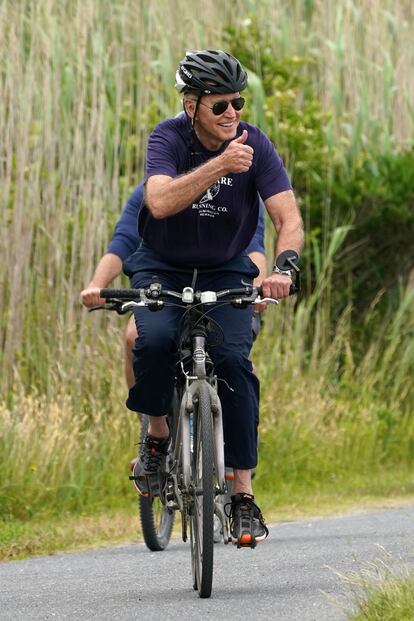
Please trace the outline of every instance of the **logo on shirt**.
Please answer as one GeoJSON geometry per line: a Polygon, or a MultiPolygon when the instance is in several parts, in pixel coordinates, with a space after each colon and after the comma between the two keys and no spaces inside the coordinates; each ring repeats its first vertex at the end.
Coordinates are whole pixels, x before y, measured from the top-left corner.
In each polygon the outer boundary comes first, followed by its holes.
{"type": "Polygon", "coordinates": [[[220,190],[220,184],[217,180],[217,182],[207,189],[206,193],[203,195],[199,201],[200,204],[203,204],[212,200],[216,197],[220,190]]]}
{"type": "Polygon", "coordinates": [[[219,193],[221,188],[221,185],[232,186],[234,180],[230,177],[222,177],[209,188],[207,190],[203,196],[198,201],[198,203],[193,203],[192,208],[193,210],[197,210],[199,216],[205,216],[213,218],[219,215],[226,214],[228,211],[227,207],[218,205],[213,202],[215,198],[219,193]]]}

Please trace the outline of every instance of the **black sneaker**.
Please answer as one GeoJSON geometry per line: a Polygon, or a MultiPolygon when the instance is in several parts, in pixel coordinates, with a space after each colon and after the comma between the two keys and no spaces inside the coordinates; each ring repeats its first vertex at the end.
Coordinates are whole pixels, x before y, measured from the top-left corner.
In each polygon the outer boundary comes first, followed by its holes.
{"type": "Polygon", "coordinates": [[[142,445],[141,453],[139,457],[131,462],[132,476],[129,477],[134,483],[137,490],[142,496],[151,497],[160,495],[160,491],[164,474],[166,469],[166,457],[168,453],[169,438],[161,439],[147,435],[142,445]]]}
{"type": "Polygon", "coordinates": [[[254,547],[268,536],[269,532],[259,508],[254,501],[254,496],[247,494],[236,494],[231,497],[231,502],[229,515],[230,521],[230,534],[232,543],[240,547],[254,547]]]}

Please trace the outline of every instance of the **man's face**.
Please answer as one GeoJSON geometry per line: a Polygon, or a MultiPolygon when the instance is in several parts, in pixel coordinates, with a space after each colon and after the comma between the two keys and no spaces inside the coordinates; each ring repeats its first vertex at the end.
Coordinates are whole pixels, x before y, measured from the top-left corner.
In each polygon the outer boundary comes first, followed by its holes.
{"type": "MultiPolygon", "coordinates": [[[[234,108],[230,102],[240,98],[240,92],[226,94],[215,94],[202,96],[197,112],[195,127],[198,137],[204,146],[212,150],[218,149],[225,142],[235,138],[238,125],[240,121],[241,111],[234,108]],[[224,107],[223,102],[228,102],[227,108],[221,114],[214,114],[213,109],[215,103],[217,108],[224,107]]],[[[187,103],[187,112],[193,117],[196,105],[196,100],[187,103]]]]}

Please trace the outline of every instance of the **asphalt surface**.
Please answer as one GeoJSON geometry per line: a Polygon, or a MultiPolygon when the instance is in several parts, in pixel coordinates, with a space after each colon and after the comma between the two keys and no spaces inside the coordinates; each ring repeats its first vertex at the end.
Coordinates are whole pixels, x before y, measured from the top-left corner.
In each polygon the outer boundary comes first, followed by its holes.
{"type": "Polygon", "coordinates": [[[212,598],[201,600],[192,588],[189,544],[174,540],[165,552],[151,553],[141,544],[63,554],[0,564],[0,619],[18,621],[59,619],[100,620],[200,620],[276,619],[280,621],[319,621],[344,620],[352,606],[352,596],[345,576],[364,571],[372,561],[383,561],[387,551],[386,563],[393,565],[414,564],[414,506],[369,513],[277,524],[271,527],[269,539],[254,550],[237,548],[220,544],[215,545],[215,569],[212,598]]]}

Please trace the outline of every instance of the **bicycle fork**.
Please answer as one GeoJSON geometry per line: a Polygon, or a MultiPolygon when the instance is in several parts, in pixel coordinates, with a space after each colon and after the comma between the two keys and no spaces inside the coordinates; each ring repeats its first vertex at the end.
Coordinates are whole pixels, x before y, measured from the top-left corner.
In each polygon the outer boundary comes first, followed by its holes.
{"type": "Polygon", "coordinates": [[[175,443],[174,463],[181,463],[181,482],[174,476],[174,488],[176,500],[183,517],[183,540],[186,541],[186,518],[187,502],[192,493],[191,486],[191,439],[190,418],[194,412],[194,403],[197,399],[201,382],[207,386],[210,395],[214,442],[214,466],[216,483],[215,488],[215,512],[222,524],[224,542],[227,543],[229,538],[227,521],[225,516],[222,498],[227,490],[225,475],[223,427],[222,420],[222,410],[215,386],[210,385],[206,380],[193,377],[187,377],[187,383],[181,403],[179,417],[179,423],[177,431],[178,436],[175,443]]]}

